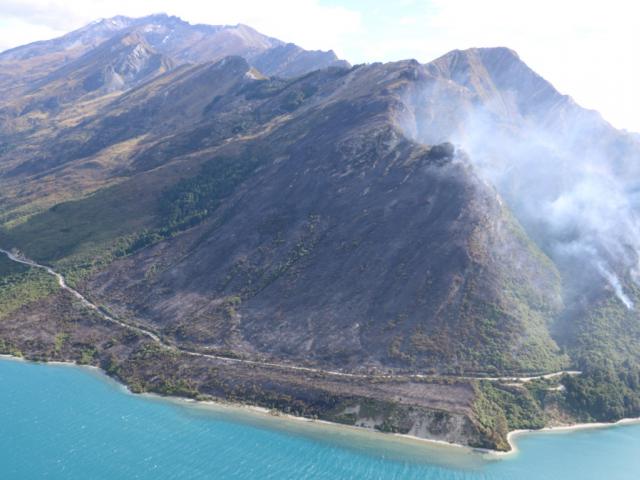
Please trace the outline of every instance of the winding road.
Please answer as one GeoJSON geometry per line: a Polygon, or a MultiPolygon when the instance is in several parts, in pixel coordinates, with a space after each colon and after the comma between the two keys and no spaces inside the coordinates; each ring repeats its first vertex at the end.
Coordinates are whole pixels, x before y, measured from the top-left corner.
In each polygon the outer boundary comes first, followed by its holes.
{"type": "MultiPolygon", "coordinates": [[[[169,350],[192,356],[213,359],[230,363],[238,363],[289,370],[345,377],[362,378],[368,379],[375,378],[387,379],[396,378],[420,379],[433,377],[436,375],[414,374],[400,374],[396,375],[384,374],[367,374],[351,373],[285,364],[221,356],[203,353],[180,347],[167,343],[152,331],[142,327],[123,322],[113,317],[97,306],[76,290],[68,285],[63,275],[57,272],[50,267],[38,263],[20,254],[0,248],[0,253],[4,254],[12,261],[45,271],[56,278],[60,288],[70,293],[87,308],[95,312],[105,320],[145,336],[169,350]]],[[[580,371],[567,370],[532,376],[519,377],[515,376],[495,377],[469,376],[459,376],[449,375],[452,377],[467,380],[484,380],[500,382],[527,382],[537,379],[549,379],[558,377],[565,374],[572,375],[580,375],[580,371]]]]}

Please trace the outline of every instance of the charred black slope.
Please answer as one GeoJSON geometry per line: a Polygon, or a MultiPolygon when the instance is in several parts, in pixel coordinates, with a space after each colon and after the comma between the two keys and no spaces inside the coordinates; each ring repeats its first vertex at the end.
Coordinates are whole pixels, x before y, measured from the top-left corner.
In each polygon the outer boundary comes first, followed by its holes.
{"type": "MultiPolygon", "coordinates": [[[[122,298],[129,313],[178,341],[239,354],[354,368],[378,367],[441,372],[536,371],[558,369],[564,361],[545,330],[560,305],[558,277],[553,267],[531,243],[492,190],[475,176],[465,156],[456,155],[451,147],[424,148],[404,138],[394,120],[406,108],[401,100],[414,68],[411,62],[314,74],[284,86],[264,80],[234,91],[212,108],[216,124],[240,97],[253,102],[254,117],[282,122],[258,138],[241,134],[215,152],[187,179],[164,192],[160,211],[169,226],[204,218],[204,224],[161,245],[144,251],[98,276],[86,290],[97,292],[113,308],[112,298],[122,298]],[[299,104],[288,103],[301,92],[299,104]],[[206,195],[221,196],[209,204],[206,195]],[[233,316],[228,313],[229,301],[234,303],[233,316]]],[[[163,141],[163,150],[176,152],[198,143],[185,131],[187,142],[178,137],[163,141]]]]}
{"type": "MultiPolygon", "coordinates": [[[[531,372],[557,370],[566,362],[548,332],[561,306],[558,275],[553,266],[530,241],[494,191],[476,176],[467,158],[450,147],[423,147],[405,137],[402,130],[413,105],[405,101],[412,89],[437,88],[464,103],[468,96],[414,62],[318,72],[290,82],[252,77],[248,63],[232,57],[213,65],[184,68],[168,73],[114,101],[106,111],[60,134],[50,149],[49,159],[81,160],[130,137],[146,134],[145,144],[132,155],[126,171],[132,185],[153,202],[134,216],[154,216],[149,231],[136,240],[135,249],[181,231],[181,235],[149,248],[98,275],[85,289],[99,293],[103,302],[154,327],[177,342],[244,355],[351,368],[388,368],[440,372],[531,372]],[[176,158],[186,178],[167,187],[171,158],[176,158]],[[159,251],[152,265],[140,259],[159,251]]],[[[8,233],[16,239],[33,232],[52,215],[77,215],[79,206],[39,216],[8,233]]],[[[61,235],[56,257],[60,259],[81,250],[74,230],[61,235]]],[[[37,159],[18,168],[39,169],[48,164],[37,159]]],[[[29,252],[46,261],[50,253],[29,252]]],[[[98,206],[93,197],[79,203],[98,206]]],[[[30,250],[28,239],[20,247],[30,250]]]]}

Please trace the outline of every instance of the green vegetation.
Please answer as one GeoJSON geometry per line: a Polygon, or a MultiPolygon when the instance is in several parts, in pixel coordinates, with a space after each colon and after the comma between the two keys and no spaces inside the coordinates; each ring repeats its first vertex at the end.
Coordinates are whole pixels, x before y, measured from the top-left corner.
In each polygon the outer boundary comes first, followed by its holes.
{"type": "Polygon", "coordinates": [[[56,334],[54,340],[54,352],[56,353],[60,353],[64,345],[69,339],[70,335],[66,333],[61,332],[61,333],[56,334]]]}
{"type": "Polygon", "coordinates": [[[0,319],[19,309],[21,307],[30,303],[46,297],[58,290],[55,279],[42,270],[29,268],[18,265],[12,262],[14,266],[7,265],[8,260],[3,254],[0,258],[0,319]]]}
{"type": "Polygon", "coordinates": [[[23,357],[23,353],[9,341],[4,340],[0,338],[0,354],[11,355],[17,357],[23,357]]]}
{"type": "Polygon", "coordinates": [[[93,347],[89,347],[82,350],[80,358],[78,361],[79,364],[86,365],[93,365],[98,354],[97,348],[93,347]]]}
{"type": "Polygon", "coordinates": [[[486,385],[481,381],[476,388],[476,396],[473,409],[481,431],[488,439],[496,444],[497,448],[504,450],[508,448],[508,443],[506,439],[509,429],[508,422],[503,408],[490,397],[494,396],[490,389],[487,396],[485,392],[486,385]]]}
{"type": "Polygon", "coordinates": [[[484,434],[495,441],[499,448],[507,448],[506,438],[508,431],[523,429],[537,429],[542,428],[552,419],[556,418],[560,414],[560,420],[565,421],[569,418],[588,419],[582,415],[575,416],[576,411],[571,411],[566,393],[562,388],[560,381],[582,382],[582,378],[566,376],[562,379],[538,379],[523,383],[501,383],[493,381],[478,381],[476,385],[476,396],[474,404],[474,412],[484,434]]]}
{"type": "Polygon", "coordinates": [[[89,252],[78,254],[72,257],[63,259],[56,266],[59,272],[63,274],[68,284],[73,287],[77,287],[82,280],[90,276],[91,274],[104,268],[116,259],[127,255],[131,245],[137,237],[137,235],[127,235],[118,238],[107,244],[102,245],[93,249],[89,252]]]}
{"type": "MultiPolygon", "coordinates": [[[[247,179],[260,163],[258,157],[250,155],[235,157],[222,157],[211,160],[204,164],[196,176],[181,180],[166,188],[160,188],[156,185],[134,188],[126,183],[107,188],[81,199],[57,204],[46,211],[33,216],[24,222],[0,229],[0,244],[7,246],[17,246],[37,261],[52,263],[64,274],[71,286],[76,285],[85,277],[105,267],[117,258],[125,256],[196,225],[213,213],[223,199],[230,195],[240,183],[247,179]],[[141,196],[140,188],[145,190],[141,196]]],[[[0,274],[4,276],[18,268],[14,262],[0,262],[0,274]]]]}
{"type": "Polygon", "coordinates": [[[515,363],[520,371],[544,372],[561,370],[569,365],[569,360],[550,336],[549,329],[555,322],[563,306],[560,274],[549,258],[536,246],[510,211],[503,205],[502,216],[510,236],[517,245],[509,245],[513,252],[508,254],[521,256],[520,269],[506,268],[499,257],[496,266],[499,270],[502,282],[499,287],[503,297],[502,316],[511,317],[509,324],[514,325],[521,340],[517,342],[518,348],[507,348],[513,352],[511,361],[515,363]],[[526,252],[526,256],[515,252],[526,252]],[[526,261],[527,256],[533,260],[526,261]]]}
{"type": "Polygon", "coordinates": [[[15,262],[11,260],[4,254],[0,253],[0,282],[4,278],[25,273],[29,271],[29,267],[25,265],[15,262]]]}
{"type": "MultiPolygon", "coordinates": [[[[617,298],[612,295],[599,305],[577,320],[573,327],[577,333],[574,341],[570,346],[570,351],[577,365],[584,373],[577,377],[564,378],[563,383],[566,388],[566,405],[580,418],[585,421],[615,421],[625,417],[633,417],[640,416],[640,321],[636,310],[627,309],[617,298]]],[[[630,280],[625,287],[632,295],[633,301],[638,305],[640,291],[630,280]]]]}
{"type": "Polygon", "coordinates": [[[584,421],[616,421],[622,418],[640,416],[640,367],[627,365],[615,368],[611,365],[591,366],[581,376],[564,378],[563,383],[566,389],[566,403],[578,418],[584,421]]]}
{"type": "Polygon", "coordinates": [[[479,384],[481,395],[503,412],[509,430],[520,429],[535,429],[544,427],[545,423],[545,415],[538,401],[525,386],[511,386],[499,384],[488,381],[481,381],[479,384]]]}
{"type": "Polygon", "coordinates": [[[147,229],[140,233],[130,246],[128,252],[133,252],[192,227],[200,223],[214,212],[225,198],[232,194],[235,189],[251,175],[260,164],[260,158],[248,154],[240,157],[218,157],[204,164],[198,174],[192,178],[184,179],[164,191],[161,198],[159,206],[161,226],[155,229],[147,229]]]}
{"type": "Polygon", "coordinates": [[[154,223],[154,217],[148,212],[154,212],[154,195],[150,192],[142,196],[139,190],[123,184],[101,190],[85,198],[58,204],[43,212],[33,216],[27,221],[9,228],[5,227],[0,230],[0,243],[4,246],[17,246],[35,260],[52,263],[71,257],[82,259],[92,258],[99,255],[119,237],[130,235],[154,223]]]}
{"type": "MultiPolygon", "coordinates": [[[[596,421],[609,422],[628,417],[640,416],[640,345],[637,340],[640,336],[640,328],[636,311],[627,309],[613,295],[585,315],[577,318],[571,326],[577,333],[568,347],[573,361],[583,374],[575,376],[564,375],[560,381],[564,389],[556,390],[557,384],[552,380],[537,380],[520,387],[506,387],[481,381],[476,406],[477,413],[487,427],[496,429],[496,418],[503,414],[509,430],[523,428],[541,428],[545,423],[544,407],[554,404],[576,421],[592,422],[596,421]]],[[[635,302],[638,297],[636,289],[632,287],[635,302]]]]}

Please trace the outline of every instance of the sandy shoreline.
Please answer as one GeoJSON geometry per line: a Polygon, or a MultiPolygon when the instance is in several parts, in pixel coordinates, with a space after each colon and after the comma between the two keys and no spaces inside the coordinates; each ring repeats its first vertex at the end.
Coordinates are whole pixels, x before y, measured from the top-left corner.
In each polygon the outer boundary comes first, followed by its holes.
{"type": "Polygon", "coordinates": [[[515,455],[518,451],[516,438],[528,434],[568,433],[580,430],[609,428],[623,425],[640,423],[640,418],[627,418],[614,422],[585,423],[547,427],[535,430],[527,429],[510,431],[507,436],[507,440],[512,449],[507,452],[475,448],[465,445],[434,439],[422,438],[407,434],[391,434],[364,427],[341,424],[324,420],[300,417],[258,406],[217,400],[198,400],[181,397],[165,396],[150,392],[146,392],[139,394],[133,392],[124,384],[109,376],[101,368],[90,365],[81,365],[73,362],[51,361],[35,361],[0,353],[0,360],[6,360],[38,364],[82,368],[100,376],[102,380],[106,380],[127,394],[145,397],[152,400],[169,402],[183,406],[213,411],[219,413],[225,413],[248,414],[264,420],[275,421],[287,421],[294,425],[305,425],[328,428],[336,432],[348,432],[378,440],[397,442],[441,450],[447,450],[451,453],[472,454],[497,458],[502,458],[515,455]]]}
{"type": "Polygon", "coordinates": [[[518,452],[517,442],[514,440],[519,436],[530,434],[569,433],[582,430],[591,430],[608,428],[612,428],[618,426],[633,424],[640,424],[640,417],[635,418],[627,418],[621,419],[615,422],[605,422],[583,423],[545,427],[541,429],[523,429],[510,431],[507,436],[507,440],[512,449],[508,452],[488,451],[491,455],[500,456],[506,456],[513,455],[518,452]]]}
{"type": "Polygon", "coordinates": [[[198,400],[180,397],[159,395],[151,392],[146,392],[139,395],[152,400],[170,402],[188,408],[194,408],[213,412],[234,413],[242,415],[249,415],[266,420],[270,423],[275,422],[288,422],[292,425],[307,426],[311,428],[316,428],[319,434],[322,430],[337,433],[348,433],[358,436],[367,437],[373,440],[423,448],[427,447],[431,452],[447,450],[453,454],[476,454],[478,450],[468,446],[435,439],[428,439],[406,434],[388,433],[369,428],[337,423],[319,419],[314,419],[287,414],[279,411],[253,405],[229,402],[222,400],[198,400]]]}
{"type": "Polygon", "coordinates": [[[98,374],[103,381],[105,380],[127,394],[144,397],[151,400],[168,402],[182,406],[207,409],[217,412],[240,413],[249,414],[271,420],[288,421],[299,424],[322,427],[323,426],[370,436],[378,440],[410,442],[415,445],[450,449],[456,452],[467,451],[469,454],[478,450],[468,446],[435,439],[428,439],[406,434],[387,433],[364,427],[342,424],[319,419],[301,417],[262,407],[248,404],[229,402],[222,400],[198,400],[189,398],[173,396],[166,396],[151,392],[135,393],[130,390],[128,386],[109,376],[101,368],[90,365],[83,365],[72,362],[54,361],[36,361],[10,355],[0,354],[0,360],[6,360],[45,365],[53,365],[86,369],[94,374],[98,374]]]}

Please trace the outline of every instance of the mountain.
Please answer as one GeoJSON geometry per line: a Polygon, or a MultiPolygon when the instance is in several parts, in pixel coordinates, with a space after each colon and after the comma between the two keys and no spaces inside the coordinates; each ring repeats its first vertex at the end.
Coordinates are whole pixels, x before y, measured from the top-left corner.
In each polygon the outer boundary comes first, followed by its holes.
{"type": "Polygon", "coordinates": [[[156,52],[137,33],[127,33],[115,37],[101,44],[97,47],[49,74],[34,83],[21,99],[21,102],[14,102],[12,106],[20,105],[20,117],[34,110],[43,110],[54,111],[60,106],[88,97],[92,98],[113,92],[129,89],[137,84],[161,74],[173,68],[174,64],[172,60],[156,52]]]}
{"type": "Polygon", "coordinates": [[[0,132],[13,135],[45,126],[53,123],[51,116],[60,117],[57,122],[65,122],[67,117],[78,118],[78,109],[83,116],[87,111],[101,108],[103,98],[96,97],[95,90],[101,89],[101,93],[124,91],[159,74],[181,65],[219,61],[228,56],[241,56],[258,68],[263,76],[296,77],[320,68],[349,66],[347,62],[337,58],[334,52],[309,51],[264,35],[245,25],[228,26],[192,25],[176,17],[159,14],[136,19],[120,16],[95,22],[59,38],[34,43],[0,53],[0,132]],[[65,85],[66,78],[72,81],[72,85],[65,85]]]}
{"type": "Polygon", "coordinates": [[[640,413],[637,254],[637,137],[612,127],[595,112],[585,110],[530,69],[513,51],[503,48],[455,51],[424,65],[412,60],[350,67],[330,53],[310,52],[259,34],[248,27],[193,26],[174,17],[154,16],[136,20],[120,17],[95,23],[64,37],[3,52],[0,61],[29,73],[26,80],[2,80],[16,95],[2,108],[0,145],[0,248],[14,249],[62,274],[76,293],[58,289],[46,271],[23,268],[4,258],[0,264],[0,350],[37,359],[72,360],[99,366],[137,391],[236,400],[307,416],[490,448],[507,449],[507,430],[574,421],[611,420],[640,413]],[[64,51],[70,58],[50,71],[34,70],[34,59],[60,58],[64,51]],[[539,376],[572,369],[582,372],[524,381],[512,377],[539,376]]]}
{"type": "Polygon", "coordinates": [[[475,164],[498,189],[532,238],[551,258],[562,273],[567,307],[563,329],[573,329],[577,318],[592,316],[598,305],[608,305],[613,293],[625,319],[616,335],[624,339],[626,330],[636,331],[636,315],[633,306],[636,302],[638,253],[637,186],[640,145],[631,133],[615,130],[597,112],[583,109],[568,96],[559,94],[550,84],[526,66],[515,53],[507,49],[489,50],[475,49],[465,52],[453,52],[433,62],[430,71],[463,84],[481,103],[458,124],[458,131],[452,134],[475,160],[475,164]]]}
{"type": "MultiPolygon", "coordinates": [[[[134,256],[118,270],[99,277],[89,290],[99,293],[108,284],[103,298],[121,297],[125,291],[138,291],[132,298],[143,302],[123,305],[129,314],[191,342],[253,354],[353,368],[402,366],[443,370],[519,369],[520,356],[548,355],[552,364],[557,346],[522,325],[508,312],[517,305],[500,290],[510,283],[534,283],[510,276],[508,264],[516,260],[521,267],[517,274],[534,277],[549,290],[521,293],[541,296],[550,306],[557,302],[557,273],[535,255],[535,248],[519,237],[519,226],[502,209],[493,192],[487,190],[472,172],[453,162],[453,150],[421,147],[404,140],[390,120],[397,93],[379,93],[372,99],[370,84],[381,84],[381,89],[389,88],[406,69],[404,64],[345,72],[318,72],[250,108],[267,119],[299,91],[315,92],[280,125],[253,138],[232,139],[215,155],[222,159],[205,161],[198,179],[179,183],[166,196],[175,202],[165,206],[168,224],[192,221],[192,215],[205,215],[202,224],[169,241],[164,248],[190,251],[183,263],[170,263],[186,276],[157,270],[154,281],[139,282],[135,266],[148,263],[134,256]],[[479,310],[500,304],[493,321],[504,328],[490,333],[477,323],[483,334],[497,336],[485,355],[494,361],[477,362],[462,355],[471,338],[456,338],[457,346],[429,341],[425,333],[446,337],[445,330],[476,315],[464,308],[463,298],[477,295],[479,310]],[[233,297],[242,297],[241,324],[226,327],[219,303],[233,297]],[[519,341],[523,348],[504,358],[499,344],[509,344],[511,335],[533,336],[519,341]],[[230,195],[222,205],[212,204],[201,192],[219,188],[230,195]],[[231,184],[218,186],[216,176],[236,167],[241,171],[232,173],[231,184]],[[511,259],[489,252],[491,241],[514,253],[511,259]],[[313,105],[331,91],[331,103],[319,109],[313,105]],[[234,333],[239,344],[227,346],[234,333]],[[233,184],[242,180],[243,187],[236,191],[233,184]],[[437,249],[438,258],[424,253],[437,249]],[[363,99],[354,92],[369,92],[363,99]],[[207,341],[198,337],[208,330],[207,341]],[[413,280],[397,283],[398,277],[413,280]]],[[[524,302],[516,307],[529,309],[539,322],[541,305],[524,302]]],[[[197,143],[193,137],[185,142],[191,148],[197,143]]],[[[155,256],[154,248],[143,252],[155,256]]]]}
{"type": "Polygon", "coordinates": [[[0,53],[0,63],[3,73],[0,82],[0,89],[12,88],[25,85],[76,59],[106,41],[118,35],[135,35],[155,51],[170,58],[177,64],[216,61],[230,55],[239,55],[259,64],[264,74],[282,76],[297,76],[318,68],[333,66],[348,66],[347,62],[338,59],[333,52],[307,51],[301,48],[261,34],[246,25],[226,26],[192,25],[176,17],[159,14],[136,19],[120,16],[95,22],[62,37],[14,48],[0,53]]]}

